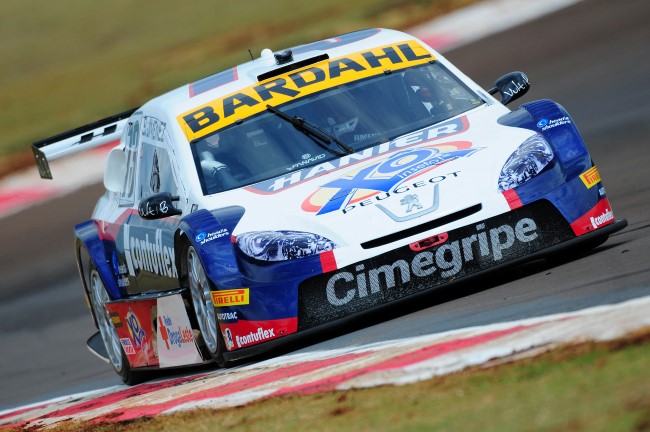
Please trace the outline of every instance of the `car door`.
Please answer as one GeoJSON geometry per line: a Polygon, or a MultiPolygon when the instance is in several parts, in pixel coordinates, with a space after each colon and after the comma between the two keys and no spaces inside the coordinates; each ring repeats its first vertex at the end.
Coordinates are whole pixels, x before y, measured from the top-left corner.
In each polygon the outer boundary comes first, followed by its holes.
{"type": "MultiPolygon", "coordinates": [[[[158,119],[146,115],[133,121],[133,135],[140,141],[127,150],[128,164],[126,183],[121,198],[123,204],[129,206],[130,210],[124,223],[122,237],[122,247],[131,281],[126,291],[130,294],[173,289],[179,286],[174,246],[174,234],[180,222],[180,216],[170,216],[157,219],[145,218],[139,214],[138,208],[141,201],[159,193],[166,192],[174,196],[184,195],[179,187],[179,177],[176,165],[172,163],[173,157],[170,137],[165,128],[165,123],[158,119]]],[[[186,199],[181,199],[177,205],[182,207],[186,199]]]]}

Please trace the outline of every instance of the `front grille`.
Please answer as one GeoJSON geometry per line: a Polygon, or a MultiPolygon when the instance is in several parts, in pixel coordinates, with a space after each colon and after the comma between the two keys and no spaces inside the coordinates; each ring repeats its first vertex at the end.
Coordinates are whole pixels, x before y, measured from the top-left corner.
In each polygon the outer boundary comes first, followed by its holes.
{"type": "Polygon", "coordinates": [[[413,251],[407,245],[372,258],[303,281],[299,287],[298,307],[299,331],[328,322],[383,304],[472,275],[526,256],[575,237],[569,225],[550,202],[542,200],[510,212],[450,231],[446,242],[421,251],[413,251]]]}
{"type": "Polygon", "coordinates": [[[385,236],[362,243],[361,246],[364,249],[369,249],[385,245],[411,236],[416,235],[461,219],[479,212],[482,208],[481,203],[437,219],[432,220],[420,225],[413,227],[385,236]]]}

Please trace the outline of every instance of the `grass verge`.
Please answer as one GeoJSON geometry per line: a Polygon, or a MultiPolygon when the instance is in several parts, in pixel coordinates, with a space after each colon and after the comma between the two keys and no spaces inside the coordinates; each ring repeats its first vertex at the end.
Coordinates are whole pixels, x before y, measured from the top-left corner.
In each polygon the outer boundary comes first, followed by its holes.
{"type": "Polygon", "coordinates": [[[391,386],[269,399],[232,409],[220,410],[203,409],[125,423],[99,425],[69,424],[53,429],[58,432],[74,432],[87,430],[127,432],[170,431],[292,431],[500,431],[650,431],[650,327],[622,339],[606,343],[585,343],[567,346],[530,358],[486,368],[474,368],[458,373],[404,386],[391,386]]]}
{"type": "Polygon", "coordinates": [[[2,112],[0,119],[0,175],[32,162],[30,147],[32,142],[143,104],[151,98],[184,84],[249,60],[248,48],[257,57],[263,48],[280,49],[363,28],[380,27],[405,29],[478,0],[320,0],[316,2],[302,2],[298,8],[293,0],[226,2],[199,0],[184,4],[169,0],[115,0],[108,2],[65,0],[44,3],[38,0],[0,1],[0,105],[2,112]]]}

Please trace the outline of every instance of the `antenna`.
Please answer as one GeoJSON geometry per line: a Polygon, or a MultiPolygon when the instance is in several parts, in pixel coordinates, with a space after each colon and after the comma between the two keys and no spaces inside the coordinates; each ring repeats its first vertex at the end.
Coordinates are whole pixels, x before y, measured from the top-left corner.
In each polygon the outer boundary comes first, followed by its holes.
{"type": "Polygon", "coordinates": [[[255,60],[254,59],[251,49],[248,49],[248,52],[251,58],[251,60],[255,60]]]}

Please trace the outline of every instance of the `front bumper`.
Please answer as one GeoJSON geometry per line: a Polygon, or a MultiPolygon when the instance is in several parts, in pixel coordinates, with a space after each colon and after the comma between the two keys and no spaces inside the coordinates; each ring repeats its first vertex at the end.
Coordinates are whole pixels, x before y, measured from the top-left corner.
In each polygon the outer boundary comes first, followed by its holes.
{"type": "Polygon", "coordinates": [[[336,328],[394,305],[398,301],[415,299],[439,287],[448,287],[522,263],[576,248],[582,245],[593,244],[626,227],[628,221],[618,220],[578,237],[556,207],[546,200],[540,200],[509,212],[449,232],[445,242],[424,250],[408,245],[361,262],[307,279],[300,283],[298,298],[298,332],[264,343],[225,353],[225,360],[233,361],[277,350],[326,330],[336,328]]]}

